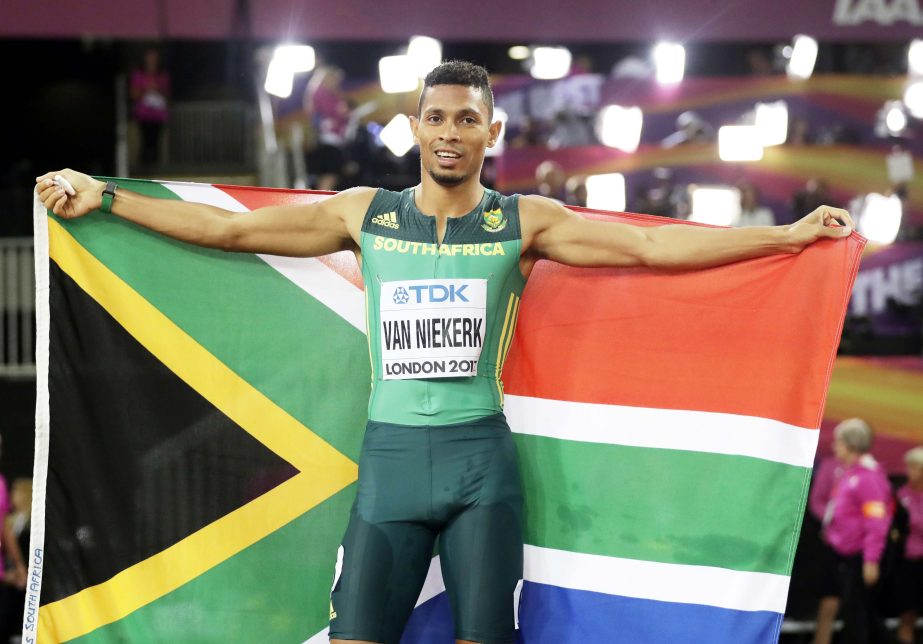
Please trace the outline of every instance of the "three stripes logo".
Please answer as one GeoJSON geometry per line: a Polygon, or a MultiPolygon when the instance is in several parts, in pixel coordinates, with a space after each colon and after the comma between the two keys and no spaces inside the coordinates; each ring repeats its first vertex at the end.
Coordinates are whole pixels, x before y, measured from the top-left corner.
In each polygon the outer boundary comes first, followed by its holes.
{"type": "Polygon", "coordinates": [[[371,222],[382,226],[394,229],[399,229],[399,225],[397,221],[397,215],[395,211],[385,213],[376,216],[372,218],[371,222]]]}

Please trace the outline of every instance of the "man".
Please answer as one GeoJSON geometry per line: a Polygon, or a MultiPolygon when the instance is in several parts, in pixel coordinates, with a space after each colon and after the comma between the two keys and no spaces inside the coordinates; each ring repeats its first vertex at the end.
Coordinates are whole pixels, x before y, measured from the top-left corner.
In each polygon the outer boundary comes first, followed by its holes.
{"type": "Polygon", "coordinates": [[[880,563],[886,544],[892,513],[891,490],[886,474],[869,452],[872,442],[872,429],[866,422],[857,417],[841,422],[834,430],[834,454],[844,469],[834,488],[824,519],[824,537],[837,556],[841,613],[844,621],[843,636],[845,644],[865,644],[871,642],[887,642],[888,638],[877,607],[877,590],[881,572],[880,563]]]}
{"type": "Polygon", "coordinates": [[[897,636],[898,644],[914,644],[918,612],[923,604],[923,446],[918,446],[908,451],[905,455],[907,482],[897,491],[897,498],[907,517],[907,532],[904,553],[904,560],[898,573],[899,604],[901,608],[900,621],[897,636]]]}
{"type": "Polygon", "coordinates": [[[266,207],[241,216],[214,207],[181,202],[162,202],[110,187],[68,169],[36,178],[42,201],[58,215],[70,219],[99,208],[180,240],[220,249],[308,257],[350,249],[360,262],[365,283],[373,381],[357,496],[338,557],[331,606],[331,642],[398,642],[424,580],[437,536],[458,642],[511,643],[514,634],[513,599],[522,577],[522,498],[515,451],[504,415],[501,374],[526,278],[539,258],[580,266],[643,266],[682,269],[703,268],[775,253],[795,253],[821,237],[838,238],[849,235],[852,223],[846,211],[821,208],[791,226],[731,230],[684,226],[645,228],[585,219],[547,198],[506,196],[485,189],[478,180],[486,149],[496,144],[502,125],[493,119],[493,100],[486,70],[468,62],[446,62],[426,77],[412,131],[421,151],[421,183],[400,193],[357,187],[312,205],[266,207]],[[70,197],[52,182],[59,173],[77,189],[70,197]]]}

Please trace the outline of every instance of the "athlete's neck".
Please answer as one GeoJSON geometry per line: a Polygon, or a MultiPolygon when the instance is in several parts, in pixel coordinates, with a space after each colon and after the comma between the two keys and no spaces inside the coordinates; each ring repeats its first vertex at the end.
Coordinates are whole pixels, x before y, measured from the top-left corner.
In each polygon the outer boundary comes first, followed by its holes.
{"type": "Polygon", "coordinates": [[[450,218],[463,216],[471,211],[480,203],[485,190],[479,181],[467,181],[456,186],[443,186],[424,173],[421,182],[414,190],[415,203],[418,209],[424,214],[450,218]]]}

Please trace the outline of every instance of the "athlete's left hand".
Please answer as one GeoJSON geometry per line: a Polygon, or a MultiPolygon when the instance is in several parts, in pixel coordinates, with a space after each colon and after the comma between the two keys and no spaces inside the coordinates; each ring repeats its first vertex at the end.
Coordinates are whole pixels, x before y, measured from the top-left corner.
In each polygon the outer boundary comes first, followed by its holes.
{"type": "Polygon", "coordinates": [[[848,212],[843,209],[827,206],[821,206],[801,219],[787,227],[790,241],[797,253],[806,246],[821,238],[837,238],[848,237],[854,229],[854,224],[848,212]]]}

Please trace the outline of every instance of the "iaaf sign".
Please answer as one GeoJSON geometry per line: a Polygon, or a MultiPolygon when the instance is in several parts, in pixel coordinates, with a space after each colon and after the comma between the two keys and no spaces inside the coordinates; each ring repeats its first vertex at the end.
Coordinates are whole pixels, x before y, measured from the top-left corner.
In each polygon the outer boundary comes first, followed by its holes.
{"type": "Polygon", "coordinates": [[[889,26],[898,22],[906,22],[912,25],[923,25],[923,11],[921,11],[920,0],[836,0],[832,21],[838,26],[852,26],[859,25],[865,22],[874,22],[884,26],[889,26]]]}

